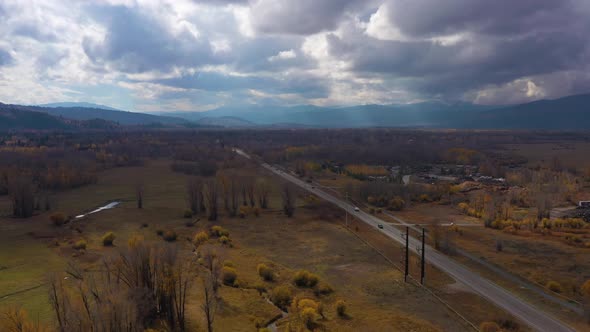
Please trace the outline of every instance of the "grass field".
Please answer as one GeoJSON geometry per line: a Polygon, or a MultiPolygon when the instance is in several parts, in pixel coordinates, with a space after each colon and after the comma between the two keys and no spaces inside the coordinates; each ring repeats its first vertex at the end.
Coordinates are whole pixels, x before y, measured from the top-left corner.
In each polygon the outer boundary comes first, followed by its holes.
{"type": "MultiPolygon", "coordinates": [[[[469,329],[458,317],[421,288],[403,282],[403,276],[382,256],[342,226],[341,215],[332,211],[328,213],[299,206],[291,219],[284,217],[279,211],[278,183],[274,183],[271,208],[259,217],[249,216],[245,219],[221,217],[218,223],[229,230],[234,246],[223,251],[224,258],[233,262],[242,288],[221,287],[222,305],[215,323],[216,330],[253,331],[257,323],[266,322],[279,313],[278,309],[264,300],[251,286],[260,282],[256,269],[257,264],[264,263],[274,267],[278,274],[276,282],[264,284],[268,290],[277,285],[291,285],[297,297],[311,297],[323,303],[326,317],[319,320],[319,326],[325,330],[348,331],[460,331],[469,329]],[[334,288],[334,293],[318,298],[311,292],[293,287],[290,279],[298,269],[308,269],[334,288]],[[350,318],[342,319],[335,314],[335,304],[340,298],[346,301],[350,318]]],[[[47,289],[43,284],[48,273],[64,270],[68,261],[73,260],[88,268],[98,263],[103,255],[115,252],[134,234],[142,235],[147,241],[162,241],[156,234],[156,230],[175,230],[179,235],[177,243],[188,252],[193,248],[186,239],[212,225],[202,219],[193,227],[187,227],[182,215],[185,208],[185,176],[170,171],[169,161],[150,161],[146,166],[113,169],[102,173],[97,184],[56,194],[57,210],[73,216],[113,200],[122,200],[120,205],[59,228],[50,224],[47,212],[25,220],[0,217],[0,296],[0,307],[19,304],[28,311],[31,318],[50,323],[53,317],[47,301],[47,289]],[[134,199],[134,187],[140,182],[146,184],[144,209],[136,209],[134,199]],[[107,230],[116,233],[115,247],[103,247],[99,239],[107,230]],[[79,257],[70,245],[80,239],[88,240],[88,249],[79,257]]],[[[440,273],[430,272],[432,285],[448,290],[440,295],[449,299],[458,299],[457,308],[477,324],[482,321],[509,317],[476,296],[461,290],[446,288],[450,280],[440,273]]],[[[189,326],[193,331],[204,327],[200,310],[201,296],[197,281],[189,297],[189,326]]],[[[364,229],[356,231],[365,239],[397,257],[396,247],[364,229]]],[[[279,329],[302,326],[296,314],[278,322],[279,329]]],[[[250,176],[267,176],[256,169],[249,168],[240,170],[250,176]]],[[[6,197],[2,197],[2,206],[7,207],[6,197]]]]}

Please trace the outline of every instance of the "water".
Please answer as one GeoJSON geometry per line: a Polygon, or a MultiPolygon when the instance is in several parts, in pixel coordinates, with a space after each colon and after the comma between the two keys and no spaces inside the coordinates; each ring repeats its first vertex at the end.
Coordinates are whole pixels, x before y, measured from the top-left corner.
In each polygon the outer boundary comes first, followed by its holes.
{"type": "Polygon", "coordinates": [[[101,211],[111,209],[115,207],[121,203],[119,201],[115,201],[110,203],[109,203],[106,205],[98,208],[92,211],[85,214],[79,215],[74,218],[79,219],[80,219],[85,217],[91,214],[97,213],[101,211]]]}

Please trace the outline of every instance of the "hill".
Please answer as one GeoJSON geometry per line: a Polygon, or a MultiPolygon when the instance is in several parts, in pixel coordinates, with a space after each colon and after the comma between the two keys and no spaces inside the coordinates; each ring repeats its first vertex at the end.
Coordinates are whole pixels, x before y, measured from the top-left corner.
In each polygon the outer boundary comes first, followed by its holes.
{"type": "Polygon", "coordinates": [[[25,110],[22,106],[2,104],[0,102],[0,130],[20,130],[27,129],[38,130],[61,129],[66,129],[72,127],[62,119],[60,119],[45,113],[25,110]]]}
{"type": "Polygon", "coordinates": [[[28,106],[14,105],[9,105],[0,103],[0,130],[63,130],[86,129],[114,129],[120,126],[116,123],[101,119],[79,120],[74,120],[53,116],[49,114],[32,110],[28,106]]]}
{"type": "Polygon", "coordinates": [[[83,120],[100,119],[115,122],[121,125],[147,125],[156,123],[160,123],[166,125],[183,125],[188,124],[189,121],[180,118],[167,116],[161,116],[150,114],[98,108],[80,107],[52,107],[28,106],[29,109],[34,111],[41,112],[57,116],[61,116],[69,119],[78,120],[83,120]]]}

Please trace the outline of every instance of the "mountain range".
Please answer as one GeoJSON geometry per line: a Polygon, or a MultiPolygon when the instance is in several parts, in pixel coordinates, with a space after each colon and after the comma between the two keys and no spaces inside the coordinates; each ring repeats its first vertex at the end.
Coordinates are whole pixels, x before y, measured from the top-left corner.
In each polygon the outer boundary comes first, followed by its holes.
{"type": "Polygon", "coordinates": [[[58,103],[33,106],[9,105],[0,103],[0,129],[57,129],[80,128],[113,128],[118,126],[177,127],[283,128],[298,128],[302,127],[325,128],[402,127],[477,129],[534,129],[557,130],[590,130],[590,94],[582,94],[551,100],[541,100],[517,105],[499,106],[488,106],[464,103],[425,102],[412,104],[364,105],[345,107],[322,107],[310,105],[290,106],[274,106],[246,105],[220,108],[203,112],[171,112],[152,114],[123,111],[107,106],[85,103],[58,103]]]}
{"type": "Polygon", "coordinates": [[[247,105],[235,107],[225,107],[203,112],[175,112],[167,114],[195,121],[206,119],[227,117],[240,118],[261,126],[267,126],[281,124],[327,128],[397,127],[454,128],[469,129],[536,129],[559,130],[573,129],[577,130],[590,129],[590,93],[565,97],[553,100],[542,100],[516,105],[494,106],[463,103],[426,102],[410,104],[372,105],[363,105],[347,107],[321,107],[310,105],[295,106],[291,107],[247,105]]]}

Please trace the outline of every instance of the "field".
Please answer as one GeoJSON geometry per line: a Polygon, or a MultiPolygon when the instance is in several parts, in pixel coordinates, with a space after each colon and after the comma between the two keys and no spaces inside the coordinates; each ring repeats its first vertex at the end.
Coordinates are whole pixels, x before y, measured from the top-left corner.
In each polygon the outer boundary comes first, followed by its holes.
{"type": "MultiPolygon", "coordinates": [[[[274,182],[269,210],[262,213],[259,217],[249,216],[243,219],[223,217],[217,223],[230,231],[233,248],[220,249],[225,259],[230,260],[238,272],[240,283],[248,286],[260,282],[255,268],[260,262],[273,266],[277,274],[276,281],[263,284],[268,290],[279,284],[290,285],[293,274],[300,269],[308,269],[334,288],[334,293],[318,298],[310,291],[293,287],[297,297],[311,297],[324,303],[325,317],[317,322],[322,329],[347,331],[365,330],[434,331],[441,330],[456,331],[469,329],[457,316],[420,288],[403,282],[403,276],[384,258],[341,225],[342,215],[329,209],[329,214],[304,206],[304,200],[300,199],[294,218],[286,218],[281,212],[278,184],[274,182]],[[349,317],[343,320],[335,314],[335,304],[338,299],[346,300],[349,317]]],[[[156,230],[175,230],[178,235],[177,243],[189,254],[193,247],[188,240],[199,230],[206,230],[212,225],[203,218],[192,227],[187,227],[183,212],[186,207],[185,190],[186,176],[170,171],[170,160],[154,160],[141,167],[127,167],[112,169],[101,173],[96,184],[58,193],[56,209],[70,215],[76,215],[115,200],[123,202],[114,209],[103,211],[61,227],[53,226],[49,220],[49,213],[42,213],[25,220],[2,216],[0,226],[2,249],[0,277],[1,300],[0,306],[21,305],[31,318],[50,325],[54,320],[48,301],[46,278],[48,273],[64,271],[71,260],[90,270],[99,264],[103,256],[113,254],[120,247],[125,247],[127,239],[135,235],[142,235],[147,241],[162,242],[156,230]],[[144,208],[140,210],[135,207],[135,185],[140,182],[145,184],[144,208]],[[99,237],[110,230],[116,234],[115,247],[103,247],[99,237]],[[89,245],[83,254],[79,254],[71,245],[80,239],[85,239],[89,245]]],[[[221,290],[222,306],[215,323],[215,330],[252,331],[257,324],[267,322],[280,313],[276,307],[268,303],[251,287],[236,288],[223,286],[221,290]]],[[[204,325],[200,310],[201,292],[196,280],[188,301],[190,329],[203,329],[204,325]]],[[[470,315],[480,320],[497,319],[503,314],[481,307],[481,313],[472,309],[470,315]]],[[[302,325],[295,313],[277,323],[280,329],[302,325]]],[[[262,177],[266,175],[253,168],[241,169],[251,176],[262,177]]],[[[6,208],[9,204],[4,200],[1,204],[6,208]]]]}

